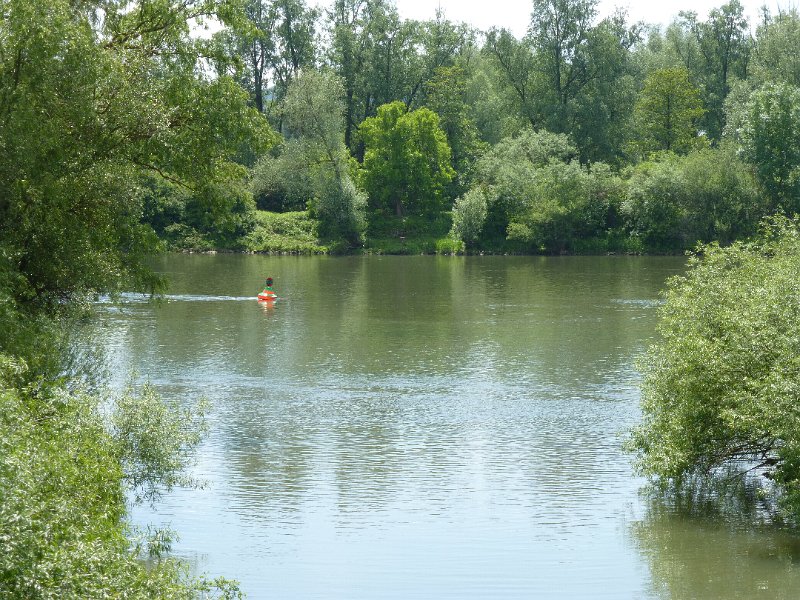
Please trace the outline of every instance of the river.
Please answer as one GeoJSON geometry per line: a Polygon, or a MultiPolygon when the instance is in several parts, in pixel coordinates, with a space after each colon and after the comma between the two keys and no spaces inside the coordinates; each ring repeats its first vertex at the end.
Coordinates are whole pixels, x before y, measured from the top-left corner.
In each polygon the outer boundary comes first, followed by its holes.
{"type": "Polygon", "coordinates": [[[249,598],[304,599],[677,598],[800,598],[800,542],[789,533],[673,510],[647,498],[620,446],[625,433],[639,419],[636,359],[654,337],[659,293],[668,277],[684,270],[684,259],[661,257],[283,257],[232,255],[168,255],[155,264],[172,282],[166,301],[156,305],[129,294],[120,306],[103,306],[94,337],[107,353],[117,387],[133,376],[186,403],[204,396],[210,403],[210,434],[200,449],[194,474],[208,483],[203,489],[174,490],[154,510],[140,506],[133,511],[134,522],[172,526],[180,536],[173,553],[190,561],[195,572],[238,579],[249,598]],[[272,306],[254,300],[266,276],[272,276],[280,299],[272,306]]]}

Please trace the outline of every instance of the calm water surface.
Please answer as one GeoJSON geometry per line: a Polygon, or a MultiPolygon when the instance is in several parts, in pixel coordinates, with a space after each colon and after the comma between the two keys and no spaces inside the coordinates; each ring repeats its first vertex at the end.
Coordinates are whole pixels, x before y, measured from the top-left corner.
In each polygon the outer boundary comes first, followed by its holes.
{"type": "Polygon", "coordinates": [[[682,515],[646,500],[620,447],[621,435],[638,420],[637,374],[633,362],[653,337],[658,293],[667,277],[683,270],[682,258],[396,257],[337,258],[179,255],[165,257],[157,266],[173,282],[167,302],[154,306],[131,296],[121,307],[106,307],[96,338],[109,351],[120,386],[131,371],[152,382],[162,393],[190,401],[203,396],[211,402],[211,434],[201,449],[195,474],[208,482],[206,489],[174,492],[156,508],[135,510],[137,523],[170,524],[182,536],[174,551],[192,562],[198,572],[238,579],[250,598],[304,599],[445,598],[800,598],[800,545],[793,536],[682,515]],[[266,275],[274,277],[280,301],[268,308],[253,299],[266,275]]]}

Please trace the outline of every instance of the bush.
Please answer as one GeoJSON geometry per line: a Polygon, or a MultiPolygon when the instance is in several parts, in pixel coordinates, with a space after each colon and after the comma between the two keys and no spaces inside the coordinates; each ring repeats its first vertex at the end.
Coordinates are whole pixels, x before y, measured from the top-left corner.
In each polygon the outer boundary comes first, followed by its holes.
{"type": "Polygon", "coordinates": [[[726,147],[701,151],[682,157],[669,154],[661,155],[657,161],[644,163],[635,170],[629,181],[627,197],[621,206],[626,225],[633,237],[639,238],[648,250],[660,252],[679,251],[693,247],[697,242],[707,243],[713,241],[726,243],[754,234],[758,222],[766,213],[766,205],[758,193],[753,174],[737,156],[732,148],[726,147]]]}
{"type": "Polygon", "coordinates": [[[800,228],[798,222],[779,218],[765,225],[761,238],[751,242],[738,242],[727,248],[710,245],[691,258],[687,275],[671,280],[660,316],[661,340],[651,347],[643,361],[642,403],[643,421],[631,436],[627,447],[637,454],[637,470],[658,482],[665,489],[680,490],[714,480],[741,481],[750,473],[762,476],[761,481],[773,480],[779,505],[796,521],[800,516],[800,310],[800,228]]]}
{"type": "Polygon", "coordinates": [[[303,154],[302,149],[297,143],[289,142],[277,149],[277,154],[268,154],[259,159],[252,172],[250,186],[257,209],[275,212],[286,212],[304,210],[308,201],[313,197],[313,184],[307,167],[299,169],[299,165],[305,165],[307,161],[303,154]]]}
{"type": "Polygon", "coordinates": [[[316,231],[317,223],[306,211],[300,212],[274,213],[259,210],[256,215],[257,224],[253,231],[244,238],[245,246],[249,251],[279,253],[317,254],[328,252],[328,248],[319,243],[316,231]]]}
{"type": "Polygon", "coordinates": [[[464,243],[459,240],[456,240],[450,237],[442,238],[436,241],[435,246],[436,250],[436,254],[445,255],[452,255],[459,254],[464,252],[464,243]]]}
{"type": "Polygon", "coordinates": [[[456,199],[453,209],[452,217],[453,221],[452,232],[453,237],[466,243],[472,243],[478,240],[486,220],[488,203],[485,190],[481,188],[473,188],[460,197],[456,199]]]}
{"type": "Polygon", "coordinates": [[[331,174],[320,174],[317,186],[317,194],[312,205],[314,215],[320,223],[319,232],[322,237],[328,239],[344,239],[352,245],[360,245],[363,241],[364,234],[366,230],[365,212],[367,201],[366,195],[362,191],[358,190],[348,175],[336,177],[331,174]]]}
{"type": "Polygon", "coordinates": [[[159,553],[169,547],[169,534],[155,532],[141,544],[132,544],[126,533],[126,491],[131,484],[150,500],[158,496],[158,490],[184,481],[184,469],[202,433],[196,414],[177,413],[148,389],[136,396],[129,393],[120,398],[113,409],[115,428],[103,416],[102,399],[82,393],[70,393],[57,386],[33,390],[17,387],[15,381],[25,380],[25,365],[0,355],[0,547],[0,597],[37,599],[126,597],[133,598],[201,598],[212,594],[239,598],[235,584],[219,580],[215,582],[193,581],[179,562],[161,557],[159,553]],[[146,547],[155,553],[147,564],[141,560],[146,547]]]}

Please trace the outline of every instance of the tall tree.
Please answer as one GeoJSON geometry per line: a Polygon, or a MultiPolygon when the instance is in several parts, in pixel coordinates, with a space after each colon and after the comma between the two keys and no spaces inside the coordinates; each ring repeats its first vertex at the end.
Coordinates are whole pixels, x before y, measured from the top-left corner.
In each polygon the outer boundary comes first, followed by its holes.
{"type": "Polygon", "coordinates": [[[537,128],[543,126],[538,107],[539,98],[542,87],[540,75],[534,55],[528,42],[517,40],[509,30],[503,29],[491,29],[487,34],[483,51],[490,59],[500,76],[501,84],[509,90],[514,98],[519,111],[532,127],[537,128]]]}
{"type": "Polygon", "coordinates": [[[597,0],[535,0],[529,34],[520,42],[507,32],[491,32],[487,37],[485,49],[502,75],[509,90],[516,95],[520,109],[533,127],[570,134],[579,146],[583,160],[615,159],[612,148],[619,133],[615,132],[627,118],[632,101],[632,93],[618,93],[624,89],[631,90],[632,82],[626,80],[633,71],[629,60],[630,48],[639,38],[639,29],[626,27],[624,15],[618,14],[595,24],[597,0]]]}
{"type": "Polygon", "coordinates": [[[377,106],[406,96],[407,73],[419,68],[415,49],[418,41],[418,32],[415,24],[402,22],[395,6],[387,0],[336,0],[329,14],[332,41],[329,56],[330,63],[345,84],[345,139],[348,146],[360,156],[363,149],[359,149],[353,134],[360,123],[367,117],[375,114],[377,106]]]}
{"type": "Polygon", "coordinates": [[[696,14],[692,12],[682,13],[680,24],[685,41],[685,46],[693,58],[685,64],[691,79],[701,90],[706,112],[700,123],[709,138],[715,143],[720,140],[725,123],[724,102],[730,91],[730,81],[735,77],[743,79],[747,76],[751,45],[748,29],[748,23],[742,6],[739,0],[733,0],[710,11],[706,21],[699,21],[696,14]]]}
{"type": "Polygon", "coordinates": [[[359,123],[368,117],[375,115],[378,106],[400,99],[410,110],[425,103],[426,83],[431,79],[438,68],[453,66],[461,55],[474,43],[474,33],[468,26],[452,24],[439,11],[433,20],[422,22],[403,20],[392,3],[385,0],[336,0],[328,14],[331,40],[331,48],[328,58],[334,70],[345,82],[345,137],[347,145],[359,158],[363,158],[363,151],[353,134],[359,123]]]}
{"type": "Polygon", "coordinates": [[[688,72],[681,68],[668,68],[653,72],[648,77],[637,101],[634,116],[638,135],[635,144],[639,151],[645,154],[661,151],[685,153],[699,145],[697,121],[704,113],[699,90],[689,82],[688,72]]]}
{"type": "Polygon", "coordinates": [[[363,164],[362,179],[373,207],[380,210],[390,209],[398,216],[409,214],[432,214],[444,209],[446,204],[444,194],[445,187],[454,175],[450,162],[450,150],[446,136],[439,126],[439,117],[426,107],[408,113],[404,103],[397,101],[378,108],[377,116],[366,119],[360,127],[360,134],[364,140],[366,149],[363,164]]]}
{"type": "Polygon", "coordinates": [[[725,125],[724,102],[730,92],[730,82],[733,76],[744,80],[747,76],[751,45],[748,29],[749,22],[744,15],[744,9],[739,0],[732,0],[718,9],[710,11],[708,20],[698,27],[699,45],[704,57],[705,67],[704,82],[707,113],[704,119],[704,125],[711,140],[720,140],[725,125]]]}
{"type": "Polygon", "coordinates": [[[328,238],[344,238],[354,244],[360,242],[365,226],[364,211],[366,207],[366,199],[362,192],[357,191],[350,175],[349,163],[350,155],[344,143],[343,127],[344,107],[344,87],[340,79],[332,73],[320,73],[309,71],[301,74],[290,86],[283,104],[283,109],[290,138],[291,153],[296,159],[293,169],[307,169],[314,193],[314,209],[321,223],[321,233],[328,238]]]}
{"type": "Polygon", "coordinates": [[[755,168],[759,181],[770,199],[772,210],[781,210],[791,214],[800,213],[800,135],[800,88],[786,84],[766,84],[753,93],[747,106],[743,126],[739,132],[745,157],[755,168]]]}
{"type": "Polygon", "coordinates": [[[304,0],[275,0],[272,5],[273,16],[275,25],[274,50],[268,57],[274,79],[274,94],[276,100],[281,100],[285,95],[290,82],[297,77],[301,69],[314,67],[317,61],[315,42],[316,24],[319,14],[318,8],[309,8],[304,0]]]}
{"type": "MultiPolygon", "coordinates": [[[[590,50],[590,36],[597,11],[597,0],[534,0],[530,33],[532,45],[537,57],[537,63],[548,85],[549,91],[552,95],[553,111],[548,124],[557,125],[567,122],[567,112],[570,101],[575,98],[589,80],[592,60],[590,50]]],[[[563,125],[549,128],[555,131],[563,131],[563,125]]]]}
{"type": "Polygon", "coordinates": [[[452,152],[452,163],[458,178],[457,187],[453,196],[460,195],[468,184],[473,163],[485,146],[480,140],[476,126],[469,116],[469,109],[466,103],[466,76],[464,70],[457,66],[451,67],[440,67],[426,85],[426,106],[432,110],[439,116],[440,126],[445,133],[452,152]]]}
{"type": "Polygon", "coordinates": [[[800,16],[795,8],[774,16],[766,15],[764,20],[758,28],[755,47],[753,53],[752,77],[758,85],[766,82],[785,83],[800,87],[800,53],[796,52],[800,44],[800,16]]]}
{"type": "Polygon", "coordinates": [[[317,64],[316,31],[319,9],[307,7],[305,0],[242,0],[241,8],[234,11],[236,18],[232,27],[225,28],[215,34],[212,46],[212,60],[218,74],[226,74],[235,77],[251,95],[251,102],[260,112],[268,114],[280,128],[279,111],[272,110],[285,95],[288,84],[304,68],[312,68],[317,64]]]}

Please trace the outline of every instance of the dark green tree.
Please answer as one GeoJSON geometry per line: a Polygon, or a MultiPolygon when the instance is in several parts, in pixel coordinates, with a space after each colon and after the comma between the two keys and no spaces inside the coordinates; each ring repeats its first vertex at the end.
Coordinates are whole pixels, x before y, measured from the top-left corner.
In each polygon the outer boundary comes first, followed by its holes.
{"type": "MultiPolygon", "coordinates": [[[[213,592],[214,584],[188,580],[176,562],[160,559],[146,566],[141,559],[146,546],[131,543],[126,516],[127,498],[155,499],[160,491],[184,482],[184,468],[203,431],[198,420],[146,393],[116,402],[71,391],[73,367],[65,340],[66,316],[94,294],[159,287],[160,281],[146,268],[145,256],[157,246],[152,229],[142,224],[144,181],[171,182],[216,208],[231,201],[216,191],[242,184],[244,169],[234,161],[242,145],[265,146],[274,138],[262,117],[247,105],[247,94],[229,77],[213,79],[202,76],[201,42],[193,37],[191,23],[209,17],[230,20],[229,3],[200,0],[141,2],[6,0],[0,4],[0,456],[0,490],[0,596],[14,598],[98,598],[112,596],[190,598],[213,592]]],[[[168,545],[168,536],[150,544],[157,558],[168,545]]],[[[237,597],[235,586],[223,586],[224,597],[237,597]]]]}
{"type": "Polygon", "coordinates": [[[538,106],[538,99],[544,84],[534,56],[528,42],[517,40],[511,32],[505,29],[500,30],[492,29],[487,34],[483,50],[484,54],[488,56],[498,75],[498,79],[501,87],[506,89],[514,99],[517,111],[526,119],[528,124],[533,127],[543,126],[538,106]]]}
{"type": "Polygon", "coordinates": [[[759,192],[752,168],[741,159],[733,146],[724,144],[718,147],[690,153],[684,156],[669,154],[658,155],[658,160],[642,163],[634,169],[628,181],[626,199],[621,208],[627,229],[632,237],[641,241],[642,250],[654,252],[677,252],[693,248],[699,242],[706,243],[716,241],[726,244],[754,234],[758,223],[767,211],[766,203],[759,192]]]}
{"type": "Polygon", "coordinates": [[[458,195],[469,183],[473,164],[486,145],[481,142],[477,128],[469,116],[469,108],[467,104],[467,87],[466,74],[460,66],[440,67],[426,85],[426,106],[439,116],[440,126],[445,133],[452,152],[452,165],[456,174],[454,182],[457,187],[453,195],[458,195]]]}
{"type": "Polygon", "coordinates": [[[529,35],[519,42],[507,31],[491,31],[487,36],[485,50],[500,74],[508,92],[516,96],[520,111],[534,128],[569,134],[578,146],[583,160],[617,160],[620,155],[619,148],[634,96],[633,66],[629,63],[630,48],[639,38],[638,29],[626,27],[624,15],[618,14],[595,24],[597,0],[535,0],[529,35]]]}
{"type": "Polygon", "coordinates": [[[272,10],[274,14],[275,31],[274,42],[275,48],[272,54],[268,56],[274,81],[274,100],[279,101],[285,97],[289,85],[302,69],[315,67],[317,60],[317,52],[315,46],[316,26],[319,15],[319,9],[308,7],[305,0],[277,0],[272,3],[272,10]]]}

